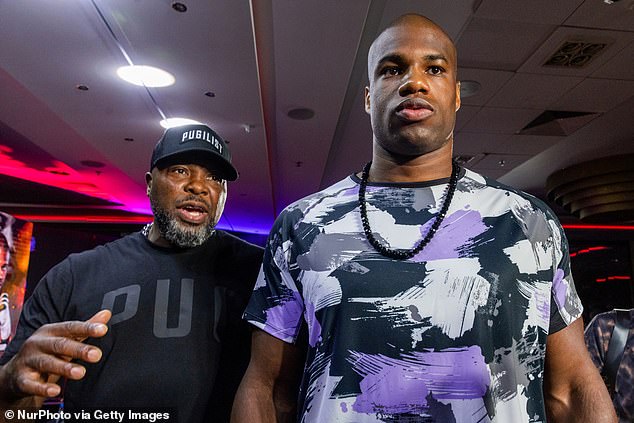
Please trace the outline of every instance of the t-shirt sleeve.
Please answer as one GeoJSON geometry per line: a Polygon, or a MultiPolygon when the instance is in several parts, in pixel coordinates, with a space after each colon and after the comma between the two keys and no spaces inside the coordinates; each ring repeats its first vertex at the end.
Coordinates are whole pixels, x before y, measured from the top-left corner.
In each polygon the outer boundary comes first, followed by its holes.
{"type": "Polygon", "coordinates": [[[553,237],[553,244],[554,254],[553,261],[555,265],[553,275],[553,279],[551,287],[551,300],[549,334],[551,334],[563,329],[572,323],[582,315],[583,309],[580,299],[577,293],[571,271],[569,250],[568,243],[563,230],[557,219],[550,213],[548,213],[548,221],[552,231],[553,237]]]}
{"type": "Polygon", "coordinates": [[[294,343],[298,336],[302,323],[304,304],[302,296],[289,269],[291,256],[291,243],[288,238],[288,233],[284,229],[284,212],[275,223],[267,241],[262,265],[251,298],[244,314],[244,319],[273,336],[285,342],[294,343]]]}
{"type": "Polygon", "coordinates": [[[70,260],[67,258],[53,268],[40,280],[33,293],[25,303],[22,310],[15,335],[0,359],[0,365],[6,364],[20,349],[25,340],[33,334],[37,329],[45,324],[63,321],[65,309],[70,295],[72,279],[70,260]]]}

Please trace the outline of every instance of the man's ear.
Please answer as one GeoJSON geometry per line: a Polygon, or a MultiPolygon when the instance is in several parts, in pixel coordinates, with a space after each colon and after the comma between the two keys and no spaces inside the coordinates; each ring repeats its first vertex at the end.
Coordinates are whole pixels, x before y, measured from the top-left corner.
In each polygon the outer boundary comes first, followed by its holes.
{"type": "Polygon", "coordinates": [[[366,86],[365,88],[365,92],[364,99],[365,109],[366,113],[370,114],[371,107],[370,100],[370,91],[369,87],[366,86]]]}
{"type": "Polygon", "coordinates": [[[461,86],[460,81],[457,81],[456,86],[456,102],[455,109],[456,113],[460,108],[461,104],[460,92],[460,88],[461,86]]]}
{"type": "Polygon", "coordinates": [[[152,176],[150,172],[146,172],[145,176],[146,184],[146,195],[148,196],[150,195],[152,180],[152,176]]]}

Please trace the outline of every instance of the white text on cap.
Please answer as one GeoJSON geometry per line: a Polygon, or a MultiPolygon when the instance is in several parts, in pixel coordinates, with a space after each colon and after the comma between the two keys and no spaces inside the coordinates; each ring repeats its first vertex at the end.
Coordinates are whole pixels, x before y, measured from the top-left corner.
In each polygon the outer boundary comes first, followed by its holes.
{"type": "Polygon", "coordinates": [[[210,133],[206,131],[202,130],[191,130],[183,133],[182,138],[180,143],[185,143],[183,142],[194,140],[200,140],[205,141],[209,143],[217,150],[222,154],[222,146],[220,142],[210,133]]]}

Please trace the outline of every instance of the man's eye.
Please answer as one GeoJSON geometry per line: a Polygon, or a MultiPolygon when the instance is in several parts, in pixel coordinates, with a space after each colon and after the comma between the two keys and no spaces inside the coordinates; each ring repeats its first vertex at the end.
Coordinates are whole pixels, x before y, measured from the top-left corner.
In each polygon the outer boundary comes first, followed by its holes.
{"type": "Polygon", "coordinates": [[[210,174],[209,176],[208,174],[208,179],[213,181],[216,182],[221,183],[223,180],[224,179],[216,175],[210,174]]]}
{"type": "Polygon", "coordinates": [[[393,67],[386,67],[381,70],[381,74],[383,75],[390,76],[394,76],[400,74],[400,69],[397,67],[391,66],[393,67]]]}
{"type": "Polygon", "coordinates": [[[187,173],[187,171],[185,168],[179,167],[175,167],[177,168],[173,168],[169,170],[173,173],[175,173],[181,175],[183,175],[187,173]]]}
{"type": "Polygon", "coordinates": [[[438,75],[444,72],[444,70],[442,67],[436,66],[431,66],[430,68],[429,66],[428,72],[433,75],[438,75]]]}

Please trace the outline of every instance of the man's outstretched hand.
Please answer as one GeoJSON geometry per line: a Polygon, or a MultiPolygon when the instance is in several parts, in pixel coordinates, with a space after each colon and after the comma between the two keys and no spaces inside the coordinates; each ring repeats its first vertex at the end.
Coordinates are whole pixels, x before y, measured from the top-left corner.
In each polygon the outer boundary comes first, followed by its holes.
{"type": "Polygon", "coordinates": [[[44,325],[35,331],[23,344],[19,352],[8,362],[0,368],[0,397],[9,404],[30,396],[47,397],[53,397],[60,394],[62,388],[56,383],[62,377],[73,380],[81,379],[86,373],[85,367],[71,360],[81,360],[88,363],[96,363],[101,359],[102,353],[100,349],[94,346],[83,343],[86,338],[98,338],[104,336],[108,330],[107,323],[113,314],[108,310],[101,310],[86,321],[68,321],[44,325]]]}

